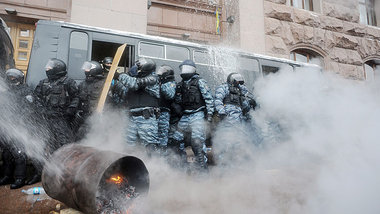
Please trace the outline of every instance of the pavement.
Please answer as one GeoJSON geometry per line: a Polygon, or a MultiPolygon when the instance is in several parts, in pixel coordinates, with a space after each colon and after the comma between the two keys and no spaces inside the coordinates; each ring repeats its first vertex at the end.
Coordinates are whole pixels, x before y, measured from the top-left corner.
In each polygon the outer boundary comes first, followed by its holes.
{"type": "Polygon", "coordinates": [[[10,185],[0,186],[0,213],[3,214],[79,214],[81,213],[72,209],[68,209],[67,206],[60,202],[51,198],[47,194],[39,195],[27,195],[21,192],[22,188],[26,190],[33,187],[40,187],[42,186],[41,182],[32,185],[23,187],[19,189],[11,190],[10,185]]]}

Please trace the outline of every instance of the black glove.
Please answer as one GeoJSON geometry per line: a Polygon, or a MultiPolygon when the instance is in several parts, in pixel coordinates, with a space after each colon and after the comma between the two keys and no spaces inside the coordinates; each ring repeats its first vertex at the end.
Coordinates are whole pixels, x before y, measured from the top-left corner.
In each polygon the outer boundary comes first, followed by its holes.
{"type": "Polygon", "coordinates": [[[137,78],[137,82],[138,88],[143,88],[147,86],[150,86],[156,84],[157,80],[157,77],[150,75],[150,76],[139,78],[137,78]]]}

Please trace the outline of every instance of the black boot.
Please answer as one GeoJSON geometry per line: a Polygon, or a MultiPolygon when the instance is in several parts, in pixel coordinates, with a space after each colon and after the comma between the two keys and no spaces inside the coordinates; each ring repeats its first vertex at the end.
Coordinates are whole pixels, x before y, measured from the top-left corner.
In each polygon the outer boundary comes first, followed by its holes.
{"type": "Polygon", "coordinates": [[[1,178],[0,181],[0,185],[6,185],[11,183],[12,182],[12,178],[8,176],[5,176],[1,178]]]}
{"type": "Polygon", "coordinates": [[[25,179],[16,179],[14,183],[10,185],[10,189],[17,189],[23,187],[25,184],[25,179]]]}
{"type": "Polygon", "coordinates": [[[39,174],[35,174],[27,183],[27,185],[31,185],[41,181],[41,176],[39,174]]]}

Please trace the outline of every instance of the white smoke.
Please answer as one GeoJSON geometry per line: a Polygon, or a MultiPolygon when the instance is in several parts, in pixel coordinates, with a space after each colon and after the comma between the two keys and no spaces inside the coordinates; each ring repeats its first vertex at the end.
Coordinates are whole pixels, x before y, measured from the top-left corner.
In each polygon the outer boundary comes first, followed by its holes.
{"type": "MultiPolygon", "coordinates": [[[[346,80],[326,72],[300,70],[296,72],[286,71],[267,76],[256,83],[255,91],[261,108],[252,114],[264,139],[261,146],[253,147],[252,156],[243,163],[239,160],[236,164],[232,158],[228,167],[217,166],[213,167],[208,175],[197,177],[188,176],[180,170],[174,170],[162,161],[152,160],[146,162],[151,178],[151,190],[144,212],[151,213],[315,213],[379,213],[380,209],[377,199],[380,195],[380,187],[377,183],[380,177],[380,146],[377,141],[380,137],[379,127],[380,115],[380,105],[379,92],[374,90],[375,86],[358,81],[346,80]],[[269,120],[280,128],[268,133],[269,120]],[[270,140],[270,135],[280,135],[274,143],[270,140]]],[[[235,132],[230,132],[230,139],[243,139],[235,132]]],[[[246,138],[247,145],[243,148],[251,149],[252,138],[246,138]]],[[[240,156],[241,152],[235,152],[236,160],[240,156]]],[[[214,142],[222,145],[226,142],[214,142]]]]}
{"type": "MultiPolygon", "coordinates": [[[[111,150],[131,154],[143,159],[150,173],[150,192],[141,213],[267,213],[271,214],[288,213],[360,213],[375,214],[380,213],[380,206],[377,201],[380,196],[380,187],[377,183],[380,178],[380,145],[377,141],[380,137],[379,126],[380,116],[380,85],[378,81],[366,82],[346,80],[327,72],[319,72],[307,70],[298,70],[297,72],[283,71],[266,76],[256,82],[254,92],[261,107],[251,114],[257,133],[245,135],[235,131],[225,132],[223,139],[214,143],[215,148],[222,148],[230,142],[241,142],[240,146],[227,156],[227,164],[212,166],[208,174],[197,176],[188,176],[183,169],[176,169],[160,158],[146,158],[142,152],[136,152],[125,145],[123,134],[126,125],[119,111],[92,118],[94,125],[83,143],[107,150],[111,150]],[[258,136],[262,137],[261,145],[256,145],[253,140],[258,136]]],[[[22,131],[12,132],[26,145],[30,145],[30,135],[22,131]]]]}

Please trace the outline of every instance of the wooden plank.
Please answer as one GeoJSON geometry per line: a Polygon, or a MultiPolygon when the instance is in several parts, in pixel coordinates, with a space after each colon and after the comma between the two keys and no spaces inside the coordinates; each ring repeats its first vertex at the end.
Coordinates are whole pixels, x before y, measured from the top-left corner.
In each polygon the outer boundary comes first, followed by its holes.
{"type": "Polygon", "coordinates": [[[128,44],[123,44],[118,48],[116,53],[113,59],[113,62],[111,66],[110,70],[108,74],[102,91],[101,94],[96,111],[100,114],[103,110],[104,106],[107,96],[109,90],[116,70],[118,67],[119,62],[122,55],[127,45],[128,44]]]}

